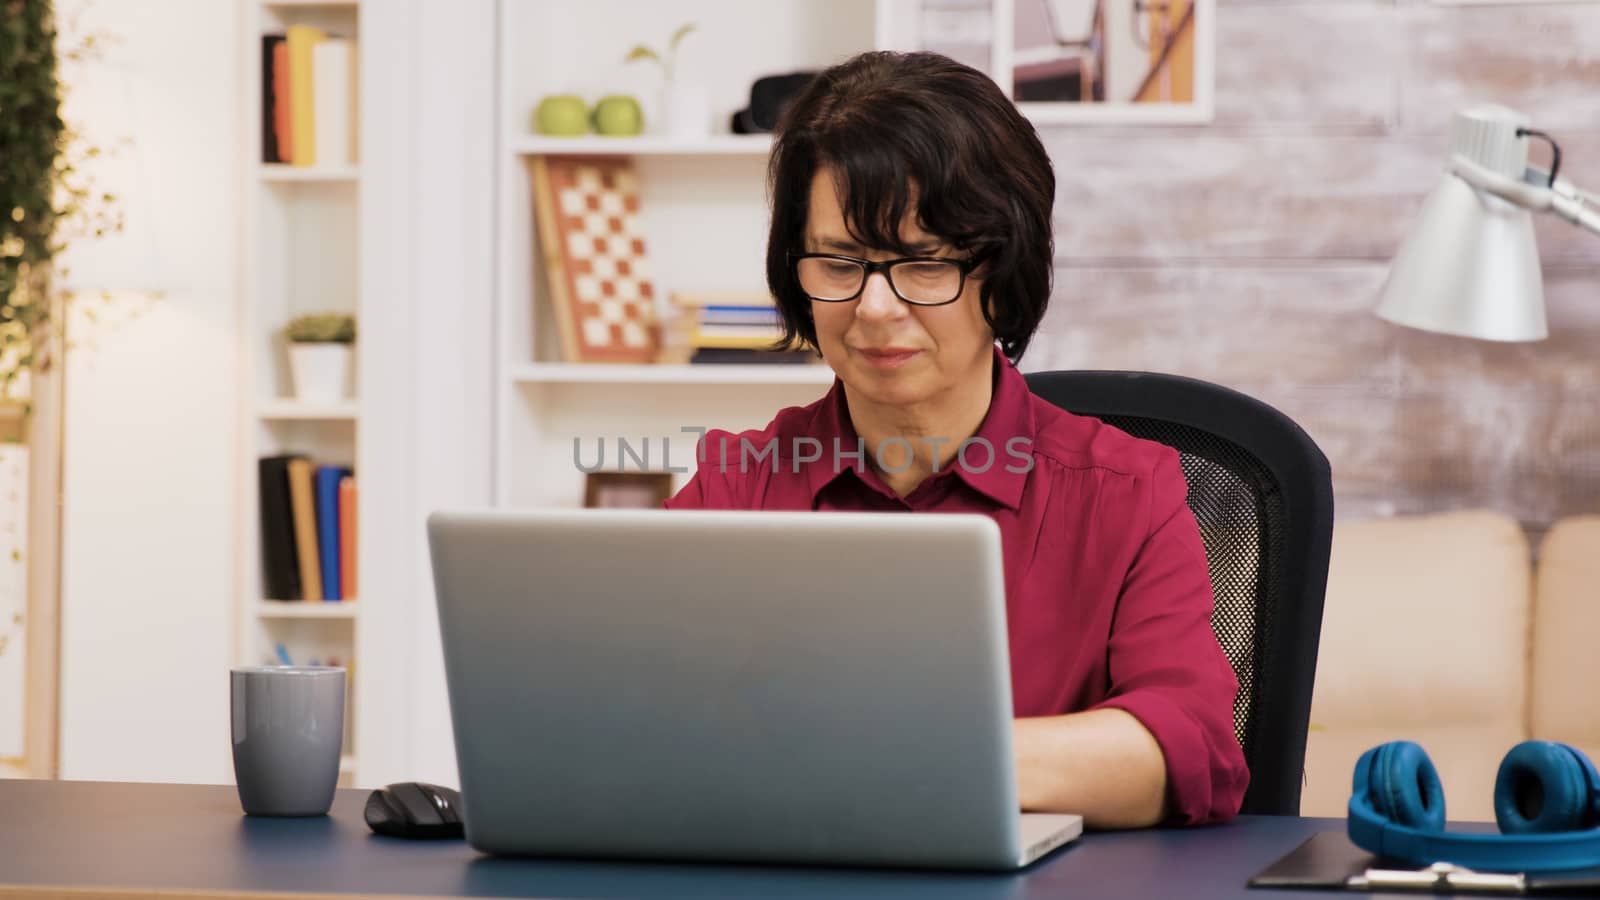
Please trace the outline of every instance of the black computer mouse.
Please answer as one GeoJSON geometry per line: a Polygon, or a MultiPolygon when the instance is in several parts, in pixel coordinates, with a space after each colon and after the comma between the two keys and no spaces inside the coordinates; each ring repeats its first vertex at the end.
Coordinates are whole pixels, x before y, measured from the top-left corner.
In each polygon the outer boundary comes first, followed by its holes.
{"type": "Polygon", "coordinates": [[[391,784],[371,792],[365,807],[365,820],[375,833],[396,837],[437,839],[465,837],[461,814],[461,798],[458,791],[418,781],[391,784]]]}

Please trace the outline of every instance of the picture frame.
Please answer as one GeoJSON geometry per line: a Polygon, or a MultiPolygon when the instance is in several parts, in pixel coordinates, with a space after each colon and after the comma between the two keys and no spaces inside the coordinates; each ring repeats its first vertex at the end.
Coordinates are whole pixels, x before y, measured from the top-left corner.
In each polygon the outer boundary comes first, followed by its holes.
{"type": "Polygon", "coordinates": [[[880,49],[938,51],[987,73],[1034,124],[1206,124],[1215,118],[1216,0],[882,0],[878,7],[876,43],[880,49]]]}
{"type": "Polygon", "coordinates": [[[669,472],[598,471],[586,473],[584,507],[594,509],[608,508],[619,509],[660,509],[673,492],[673,474],[669,472]]]}

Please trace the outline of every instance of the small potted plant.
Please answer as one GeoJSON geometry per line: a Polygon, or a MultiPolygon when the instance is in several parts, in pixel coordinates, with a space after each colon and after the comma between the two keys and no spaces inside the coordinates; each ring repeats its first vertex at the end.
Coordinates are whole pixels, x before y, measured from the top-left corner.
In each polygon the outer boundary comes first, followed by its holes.
{"type": "Polygon", "coordinates": [[[694,139],[708,135],[712,128],[712,116],[709,92],[704,84],[683,81],[678,78],[677,59],[679,44],[697,28],[693,22],[679,27],[670,37],[662,52],[644,44],[634,45],[625,58],[626,64],[641,60],[650,60],[662,66],[663,84],[661,91],[662,118],[668,132],[675,137],[694,139]]]}
{"type": "Polygon", "coordinates": [[[304,402],[335,403],[349,398],[352,367],[352,346],[356,336],[355,321],[350,314],[325,312],[300,315],[292,319],[286,327],[293,388],[296,399],[304,402]]]}

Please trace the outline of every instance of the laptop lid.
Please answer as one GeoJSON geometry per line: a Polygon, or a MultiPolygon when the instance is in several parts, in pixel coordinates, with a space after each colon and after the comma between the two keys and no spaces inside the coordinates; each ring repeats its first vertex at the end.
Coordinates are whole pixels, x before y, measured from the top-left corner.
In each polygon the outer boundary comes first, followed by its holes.
{"type": "Polygon", "coordinates": [[[1000,534],[994,522],[980,515],[948,514],[619,510],[437,512],[427,521],[468,842],[494,854],[1012,869],[1032,854],[1021,848],[1011,746],[1011,704],[1000,534]]]}

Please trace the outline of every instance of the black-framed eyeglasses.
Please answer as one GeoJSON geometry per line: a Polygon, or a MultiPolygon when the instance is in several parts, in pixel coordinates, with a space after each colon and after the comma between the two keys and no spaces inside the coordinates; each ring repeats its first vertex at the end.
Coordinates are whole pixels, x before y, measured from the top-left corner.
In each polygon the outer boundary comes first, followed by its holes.
{"type": "Polygon", "coordinates": [[[799,285],[810,299],[822,302],[846,302],[856,299],[863,291],[868,278],[875,272],[882,271],[894,293],[904,302],[919,306],[940,306],[954,302],[962,295],[966,276],[981,263],[982,256],[966,259],[953,259],[938,257],[911,257],[877,261],[836,254],[790,252],[788,256],[799,285]]]}

